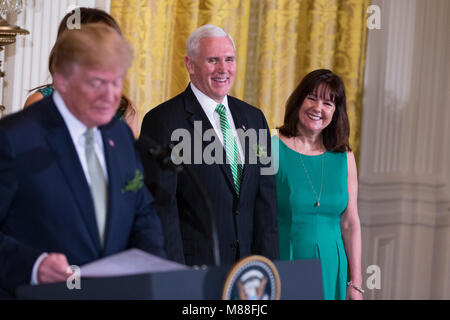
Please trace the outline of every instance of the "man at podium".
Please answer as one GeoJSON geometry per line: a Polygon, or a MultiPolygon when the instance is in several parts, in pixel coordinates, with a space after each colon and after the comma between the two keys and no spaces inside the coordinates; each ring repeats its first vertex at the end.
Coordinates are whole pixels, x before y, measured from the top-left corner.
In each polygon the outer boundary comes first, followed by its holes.
{"type": "Polygon", "coordinates": [[[65,281],[70,274],[69,265],[81,265],[130,248],[138,248],[159,256],[165,257],[161,224],[153,206],[153,198],[143,184],[142,167],[134,148],[134,138],[127,125],[113,118],[119,105],[122,89],[122,82],[132,59],[132,54],[126,41],[114,30],[102,24],[86,24],[79,30],[69,30],[59,37],[53,49],[54,57],[51,68],[55,89],[54,94],[36,103],[34,107],[0,120],[0,290],[13,294],[18,285],[65,281]]]}

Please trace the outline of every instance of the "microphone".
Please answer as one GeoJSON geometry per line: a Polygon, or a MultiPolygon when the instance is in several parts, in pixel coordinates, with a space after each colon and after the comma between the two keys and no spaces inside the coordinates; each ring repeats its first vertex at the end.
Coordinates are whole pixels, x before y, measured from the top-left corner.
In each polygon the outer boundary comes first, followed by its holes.
{"type": "Polygon", "coordinates": [[[211,201],[196,173],[191,168],[180,161],[180,164],[173,163],[172,158],[172,154],[173,144],[163,147],[151,138],[141,135],[139,139],[135,143],[136,148],[140,150],[143,153],[148,153],[158,164],[163,169],[167,169],[178,173],[184,170],[184,171],[192,180],[196,186],[203,200],[210,219],[210,228],[213,246],[213,250],[214,266],[220,266],[220,253],[218,235],[215,213],[212,209],[211,201]]]}

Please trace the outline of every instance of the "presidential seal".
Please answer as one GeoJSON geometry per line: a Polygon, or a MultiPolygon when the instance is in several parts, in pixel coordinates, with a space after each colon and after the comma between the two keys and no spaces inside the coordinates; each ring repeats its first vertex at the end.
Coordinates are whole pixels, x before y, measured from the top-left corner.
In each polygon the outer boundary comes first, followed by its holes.
{"type": "Polygon", "coordinates": [[[236,263],[227,276],[224,287],[222,297],[223,300],[280,300],[281,286],[278,271],[273,263],[268,259],[262,256],[254,255],[245,258],[236,263]]]}

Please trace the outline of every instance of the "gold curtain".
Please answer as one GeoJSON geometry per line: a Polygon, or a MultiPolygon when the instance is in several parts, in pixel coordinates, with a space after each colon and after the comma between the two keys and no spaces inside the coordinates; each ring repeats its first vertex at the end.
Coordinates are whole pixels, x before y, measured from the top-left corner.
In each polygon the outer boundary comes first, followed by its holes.
{"type": "Polygon", "coordinates": [[[185,43],[188,36],[197,27],[208,23],[220,26],[233,37],[237,50],[237,72],[234,86],[230,94],[261,108],[266,116],[270,127],[274,128],[283,124],[284,106],[289,95],[306,73],[319,68],[328,68],[341,76],[345,84],[347,96],[347,105],[351,127],[350,143],[357,157],[359,150],[366,41],[367,33],[366,23],[367,17],[366,10],[371,0],[125,0],[111,0],[111,13],[118,21],[125,36],[134,48],[135,58],[125,83],[125,93],[137,104],[140,122],[147,111],[184,90],[190,80],[184,64],[185,43]]]}

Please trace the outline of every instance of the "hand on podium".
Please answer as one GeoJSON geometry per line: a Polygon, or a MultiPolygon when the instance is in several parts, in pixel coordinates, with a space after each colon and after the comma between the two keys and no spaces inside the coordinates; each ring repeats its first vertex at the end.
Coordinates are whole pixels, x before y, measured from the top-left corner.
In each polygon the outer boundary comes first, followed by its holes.
{"type": "Polygon", "coordinates": [[[46,283],[61,282],[68,280],[67,279],[72,273],[65,255],[60,253],[49,253],[40,264],[38,270],[38,284],[46,283]]]}

